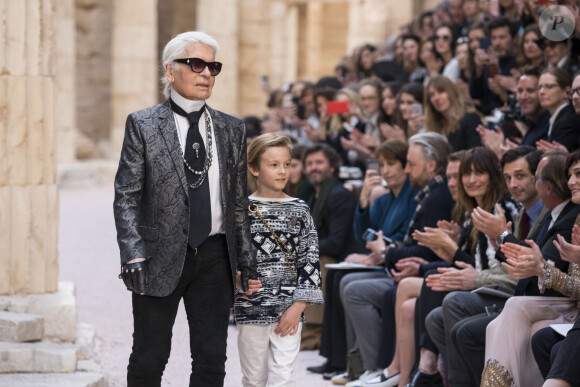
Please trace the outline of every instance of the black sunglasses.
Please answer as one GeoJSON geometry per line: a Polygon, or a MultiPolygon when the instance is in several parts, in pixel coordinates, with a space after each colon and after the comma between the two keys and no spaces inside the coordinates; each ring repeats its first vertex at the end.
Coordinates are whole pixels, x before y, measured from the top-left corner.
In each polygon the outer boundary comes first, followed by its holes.
{"type": "Polygon", "coordinates": [[[207,66],[211,75],[216,76],[221,72],[222,64],[221,62],[207,62],[199,58],[183,58],[181,59],[174,59],[173,61],[178,63],[182,63],[190,66],[191,70],[196,73],[202,73],[207,66]]]}

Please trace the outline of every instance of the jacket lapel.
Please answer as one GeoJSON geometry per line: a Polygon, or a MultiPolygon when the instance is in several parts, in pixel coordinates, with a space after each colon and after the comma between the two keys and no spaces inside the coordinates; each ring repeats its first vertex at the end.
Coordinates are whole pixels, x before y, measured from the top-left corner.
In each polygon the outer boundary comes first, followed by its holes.
{"type": "Polygon", "coordinates": [[[222,206],[225,206],[225,198],[227,194],[227,178],[228,174],[227,165],[227,145],[229,141],[229,135],[228,128],[222,115],[217,112],[213,109],[207,106],[209,112],[212,120],[214,137],[218,156],[218,160],[220,181],[222,206]]]}
{"type": "Polygon", "coordinates": [[[159,114],[159,129],[160,133],[164,139],[177,174],[185,191],[186,195],[188,195],[188,190],[183,163],[183,155],[177,134],[177,130],[170,105],[169,100],[162,104],[159,114]]]}

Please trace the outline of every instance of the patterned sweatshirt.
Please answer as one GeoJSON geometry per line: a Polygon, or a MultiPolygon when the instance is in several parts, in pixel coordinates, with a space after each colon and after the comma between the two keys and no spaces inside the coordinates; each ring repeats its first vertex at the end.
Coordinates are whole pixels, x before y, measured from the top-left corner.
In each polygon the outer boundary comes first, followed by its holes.
{"type": "MultiPolygon", "coordinates": [[[[278,323],[283,313],[296,301],[312,304],[323,303],[322,295],[317,232],[307,204],[302,199],[292,198],[273,199],[250,196],[250,208],[257,206],[260,213],[290,252],[290,257],[286,250],[282,253],[274,237],[256,214],[250,212],[252,241],[257,250],[258,270],[262,286],[259,291],[247,298],[243,298],[241,293],[237,295],[234,307],[237,324],[273,324],[278,323]],[[290,262],[289,266],[285,254],[290,262]],[[297,274],[297,281],[293,276],[297,274]]],[[[304,321],[303,314],[300,321],[304,321]]]]}

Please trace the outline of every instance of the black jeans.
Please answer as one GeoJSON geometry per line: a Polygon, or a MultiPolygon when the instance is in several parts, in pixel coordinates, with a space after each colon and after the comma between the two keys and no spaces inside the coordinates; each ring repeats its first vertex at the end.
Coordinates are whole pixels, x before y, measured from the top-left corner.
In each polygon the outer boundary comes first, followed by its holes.
{"type": "Polygon", "coordinates": [[[134,323],[133,346],[128,366],[127,385],[136,387],[160,386],[162,375],[170,355],[172,330],[180,301],[183,298],[189,326],[192,367],[189,386],[224,386],[227,332],[230,309],[233,303],[233,291],[225,235],[219,234],[206,239],[197,249],[197,254],[188,247],[184,266],[178,286],[169,296],[163,297],[140,296],[134,293],[132,298],[134,323]]]}

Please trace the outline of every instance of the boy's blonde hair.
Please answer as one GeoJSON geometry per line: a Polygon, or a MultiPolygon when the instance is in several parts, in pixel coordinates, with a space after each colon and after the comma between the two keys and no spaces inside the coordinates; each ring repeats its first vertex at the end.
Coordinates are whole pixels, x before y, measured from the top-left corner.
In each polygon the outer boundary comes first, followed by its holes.
{"type": "MultiPolygon", "coordinates": [[[[265,133],[251,140],[247,152],[247,163],[253,170],[258,171],[262,154],[269,148],[274,147],[287,147],[291,154],[292,148],[292,143],[289,137],[287,136],[274,133],[265,133]]],[[[255,177],[250,173],[249,175],[255,179],[255,177]]]]}

